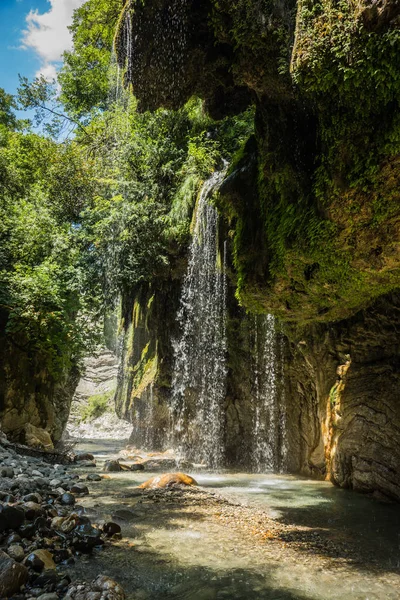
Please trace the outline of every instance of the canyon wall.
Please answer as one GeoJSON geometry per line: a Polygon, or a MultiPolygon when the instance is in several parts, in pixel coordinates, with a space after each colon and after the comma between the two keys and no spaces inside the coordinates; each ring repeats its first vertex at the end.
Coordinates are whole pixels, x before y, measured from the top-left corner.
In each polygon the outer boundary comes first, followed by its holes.
{"type": "MultiPolygon", "coordinates": [[[[17,339],[15,335],[11,339],[4,333],[6,314],[0,314],[0,418],[2,430],[10,438],[24,443],[29,441],[29,436],[36,432],[30,426],[46,431],[51,437],[45,435],[44,439],[48,444],[60,440],[67,421],[73,396],[79,380],[79,370],[75,366],[58,374],[57,379],[44,368],[41,358],[33,352],[25,349],[23,338],[17,339]]],[[[39,436],[44,434],[39,431],[39,436]]]]}
{"type": "MultiPolygon", "coordinates": [[[[215,118],[240,112],[251,103],[256,106],[255,133],[234,161],[221,188],[218,203],[231,244],[231,261],[234,273],[231,280],[241,304],[229,308],[234,342],[228,350],[229,373],[225,412],[226,461],[244,465],[254,391],[249,382],[252,328],[247,325],[245,311],[277,315],[283,322],[287,340],[282,345],[286,367],[282,382],[285,397],[287,470],[330,480],[339,485],[399,499],[398,425],[400,412],[398,335],[400,272],[399,122],[400,84],[397,67],[400,48],[399,4],[390,0],[379,3],[292,2],[270,3],[265,0],[167,2],[163,0],[130,1],[124,7],[116,37],[117,58],[143,109],[178,108],[194,93],[203,98],[206,110],[215,118]]],[[[161,380],[162,404],[168,401],[173,313],[177,308],[177,288],[163,299],[165,314],[155,334],[147,321],[149,311],[142,301],[137,333],[126,347],[137,352],[130,369],[138,374],[134,387],[142,400],[147,387],[136,366],[142,363],[142,355],[151,347],[167,377],[153,377],[153,394],[161,380]]]]}
{"type": "Polygon", "coordinates": [[[300,332],[291,332],[291,342],[287,359],[291,420],[299,423],[298,430],[288,429],[291,436],[290,445],[294,452],[290,466],[291,470],[322,478],[327,477],[336,484],[363,492],[377,492],[396,499],[400,499],[400,456],[399,452],[400,396],[399,390],[400,374],[400,342],[398,333],[400,318],[400,298],[398,294],[392,294],[378,300],[365,311],[361,311],[349,319],[329,326],[319,325],[309,327],[300,332]]]}

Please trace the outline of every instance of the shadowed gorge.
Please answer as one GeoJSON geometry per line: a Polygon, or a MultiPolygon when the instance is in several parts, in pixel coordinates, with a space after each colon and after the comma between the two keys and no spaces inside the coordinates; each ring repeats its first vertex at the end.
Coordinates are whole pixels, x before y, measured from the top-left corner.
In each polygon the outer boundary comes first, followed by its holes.
{"type": "Polygon", "coordinates": [[[0,596],[22,600],[248,600],[397,600],[399,587],[400,417],[400,6],[397,0],[87,0],[54,0],[46,13],[34,0],[24,39],[56,32],[67,40],[60,62],[44,65],[56,78],[20,76],[14,96],[0,87],[0,596]],[[64,10],[66,23],[55,23],[58,10],[64,10]]]}

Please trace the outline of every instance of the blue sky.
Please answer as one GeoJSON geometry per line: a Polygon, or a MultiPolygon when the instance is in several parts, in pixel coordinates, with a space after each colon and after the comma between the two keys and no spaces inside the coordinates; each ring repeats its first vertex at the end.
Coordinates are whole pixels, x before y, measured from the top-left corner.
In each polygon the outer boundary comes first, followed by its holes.
{"type": "Polygon", "coordinates": [[[27,25],[25,20],[31,9],[39,9],[42,13],[48,8],[48,4],[46,0],[0,0],[0,61],[1,67],[0,74],[0,87],[5,88],[7,92],[14,93],[18,84],[18,72],[31,78],[41,66],[41,59],[32,51],[19,49],[23,35],[22,32],[27,25]]]}
{"type": "Polygon", "coordinates": [[[73,10],[82,4],[84,0],[0,0],[0,85],[9,93],[15,93],[18,86],[18,73],[31,79],[40,73],[51,79],[55,76],[63,51],[71,47],[71,37],[67,28],[71,22],[73,10]]]}

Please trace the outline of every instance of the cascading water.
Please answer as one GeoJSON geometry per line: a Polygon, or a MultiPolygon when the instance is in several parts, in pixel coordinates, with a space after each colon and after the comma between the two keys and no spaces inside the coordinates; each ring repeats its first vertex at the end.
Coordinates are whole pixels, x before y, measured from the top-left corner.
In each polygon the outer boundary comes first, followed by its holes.
{"type": "Polygon", "coordinates": [[[281,365],[279,359],[279,339],[277,331],[275,318],[271,315],[263,315],[254,317],[254,399],[252,460],[253,470],[257,472],[280,471],[283,466],[283,456],[285,452],[285,419],[283,386],[281,384],[281,365]]]}
{"type": "Polygon", "coordinates": [[[226,364],[226,300],[227,286],[225,270],[226,246],[221,260],[218,248],[218,214],[215,208],[208,203],[212,194],[220,185],[225,175],[225,171],[215,172],[204,185],[198,202],[195,225],[190,249],[188,270],[184,280],[178,319],[182,333],[174,346],[175,359],[172,392],[171,417],[172,443],[182,456],[199,463],[204,463],[213,468],[220,466],[223,458],[223,403],[225,395],[227,369],[226,364]]]}

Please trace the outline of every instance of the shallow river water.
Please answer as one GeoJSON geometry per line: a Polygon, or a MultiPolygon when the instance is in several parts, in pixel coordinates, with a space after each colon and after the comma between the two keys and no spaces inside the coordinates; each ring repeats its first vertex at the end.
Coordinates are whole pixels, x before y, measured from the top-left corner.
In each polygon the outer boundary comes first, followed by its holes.
{"type": "MultiPolygon", "coordinates": [[[[251,599],[296,600],[396,600],[400,599],[400,511],[398,505],[383,505],[367,497],[336,488],[325,482],[317,482],[284,475],[258,475],[238,473],[192,473],[201,487],[230,501],[230,503],[171,505],[159,501],[140,503],[134,487],[151,477],[150,473],[123,472],[108,474],[109,478],[91,486],[91,494],[80,502],[92,517],[107,519],[119,516],[124,538],[115,545],[77,563],[76,573],[85,577],[102,573],[111,575],[125,587],[129,599],[146,600],[166,598],[186,600],[240,600],[251,599]]],[[[122,443],[105,442],[84,443],[79,449],[89,450],[95,454],[101,471],[102,460],[117,453],[122,443]]]]}

